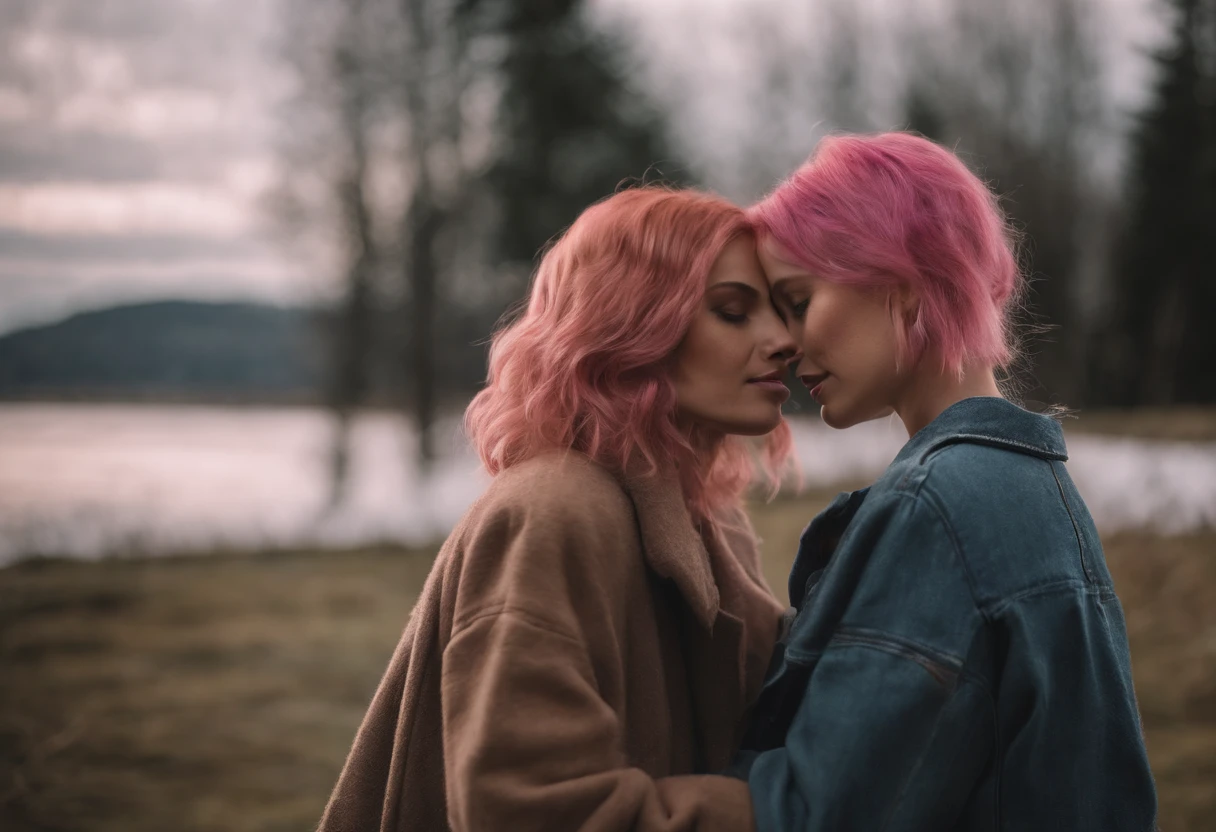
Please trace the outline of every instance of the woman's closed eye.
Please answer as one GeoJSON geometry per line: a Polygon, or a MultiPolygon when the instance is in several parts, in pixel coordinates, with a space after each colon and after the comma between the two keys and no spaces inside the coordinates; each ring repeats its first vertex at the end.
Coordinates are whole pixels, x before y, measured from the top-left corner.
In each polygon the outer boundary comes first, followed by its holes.
{"type": "Polygon", "coordinates": [[[737,306],[715,308],[714,313],[722,320],[728,323],[735,324],[742,324],[747,320],[748,316],[747,311],[737,306]]]}
{"type": "Polygon", "coordinates": [[[796,301],[788,297],[781,297],[778,302],[778,306],[787,317],[800,320],[805,316],[810,301],[809,297],[801,300],[796,301]]]}

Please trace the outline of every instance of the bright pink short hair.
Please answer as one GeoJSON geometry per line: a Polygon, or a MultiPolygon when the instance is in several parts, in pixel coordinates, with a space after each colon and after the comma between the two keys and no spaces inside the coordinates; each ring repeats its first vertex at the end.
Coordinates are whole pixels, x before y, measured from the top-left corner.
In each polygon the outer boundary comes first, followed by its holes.
{"type": "Polygon", "coordinates": [[[1023,286],[1016,255],[1015,236],[995,196],[953,153],[926,139],[910,133],[892,132],[871,135],[840,135],[825,137],[807,162],[748,213],[761,234],[767,234],[794,257],[797,264],[825,280],[878,289],[908,287],[920,297],[919,316],[910,330],[899,329],[901,354],[915,363],[930,348],[939,355],[944,369],[959,373],[968,363],[1004,368],[1014,359],[1014,348],[1008,312],[1023,286]]]}
{"type": "MultiPolygon", "coordinates": [[[[678,475],[693,517],[713,521],[716,511],[736,504],[755,473],[746,446],[735,437],[712,436],[677,425],[675,389],[669,378],[670,360],[702,305],[710,270],[723,249],[738,236],[753,233],[743,210],[721,198],[693,191],[649,186],[624,190],[588,208],[544,255],[535,276],[525,313],[493,337],[486,387],[474,398],[465,415],[466,431],[491,475],[548,450],[574,449],[614,471],[633,471],[640,462],[650,473],[669,472],[678,475]]],[[[787,458],[791,442],[785,421],[765,438],[764,466],[771,480],[787,458]]]]}

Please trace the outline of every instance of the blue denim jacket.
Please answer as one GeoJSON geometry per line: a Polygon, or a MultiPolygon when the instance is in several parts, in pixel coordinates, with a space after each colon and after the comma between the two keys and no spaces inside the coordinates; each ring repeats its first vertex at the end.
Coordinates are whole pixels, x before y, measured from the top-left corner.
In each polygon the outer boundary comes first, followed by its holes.
{"type": "Polygon", "coordinates": [[[783,830],[1031,830],[1035,832],[1149,832],[1155,825],[1156,798],[1133,689],[1125,624],[1092,519],[1066,471],[1063,435],[1058,423],[997,398],[971,398],[955,404],[912,438],[873,487],[838,497],[804,532],[788,586],[797,614],[775,656],[744,747],[730,773],[749,780],[759,832],[783,830]]]}

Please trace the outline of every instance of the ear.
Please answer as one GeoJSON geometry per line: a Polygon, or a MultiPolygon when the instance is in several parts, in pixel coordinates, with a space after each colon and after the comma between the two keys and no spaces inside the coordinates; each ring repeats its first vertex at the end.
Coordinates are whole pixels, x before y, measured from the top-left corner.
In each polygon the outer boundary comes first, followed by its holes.
{"type": "Polygon", "coordinates": [[[899,346],[896,368],[898,371],[905,364],[914,363],[914,349],[911,334],[919,319],[920,311],[920,297],[909,287],[900,287],[890,291],[887,296],[887,310],[890,316],[899,346]]]}
{"type": "Polygon", "coordinates": [[[920,296],[909,287],[904,286],[892,291],[890,296],[891,312],[903,321],[903,325],[909,329],[915,326],[919,319],[920,309],[920,296]]]}

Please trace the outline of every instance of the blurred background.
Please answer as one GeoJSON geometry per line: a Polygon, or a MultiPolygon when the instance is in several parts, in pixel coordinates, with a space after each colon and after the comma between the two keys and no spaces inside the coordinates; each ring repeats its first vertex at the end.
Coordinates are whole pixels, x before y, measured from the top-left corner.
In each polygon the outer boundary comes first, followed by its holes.
{"type": "MultiPolygon", "coordinates": [[[[1066,405],[1071,472],[1096,517],[1128,616],[1136,680],[1167,830],[1216,830],[1216,325],[1216,0],[746,0],[5,0],[0,9],[0,822],[2,830],[305,830],[314,827],[356,728],[444,534],[487,483],[458,430],[462,408],[483,381],[487,337],[525,293],[538,250],[590,203],[629,183],[660,181],[707,187],[744,204],[763,196],[832,130],[915,129],[952,147],[998,192],[1025,238],[1022,260],[1033,281],[1023,321],[1025,356],[1016,378],[1027,406],[1066,405]]],[[[789,406],[807,488],[752,504],[771,584],[782,597],[799,530],[832,495],[882,471],[906,438],[896,421],[828,432],[803,396],[789,406]]]]}

